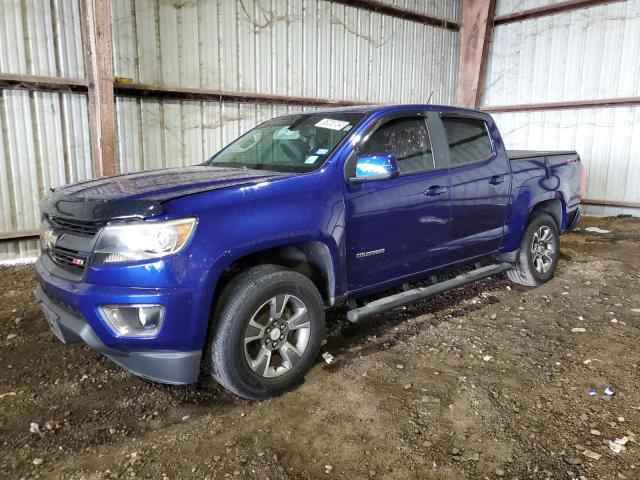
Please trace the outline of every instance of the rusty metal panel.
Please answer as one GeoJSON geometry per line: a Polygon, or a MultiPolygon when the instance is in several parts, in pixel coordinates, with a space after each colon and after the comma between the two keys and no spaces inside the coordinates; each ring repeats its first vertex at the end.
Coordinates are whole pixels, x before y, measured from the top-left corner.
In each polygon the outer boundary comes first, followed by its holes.
{"type": "MultiPolygon", "coordinates": [[[[458,47],[456,32],[322,0],[246,0],[242,2],[219,0],[201,0],[193,2],[150,0],[113,0],[114,68],[117,76],[130,78],[136,82],[187,87],[373,102],[425,102],[433,90],[433,102],[452,103],[458,47]]],[[[459,10],[458,1],[445,2],[424,2],[427,9],[437,5],[443,12],[459,10]]]]}
{"type": "Polygon", "coordinates": [[[84,66],[79,6],[78,0],[37,1],[3,0],[0,5],[0,72],[5,73],[25,74],[56,77],[84,78],[84,66]]]}
{"type": "MultiPolygon", "coordinates": [[[[582,109],[535,112],[502,113],[492,115],[502,133],[507,149],[559,150],[577,150],[587,171],[587,186],[586,197],[591,199],[632,202],[640,202],[640,164],[637,160],[640,156],[640,106],[629,107],[582,109]]],[[[640,215],[638,209],[610,208],[588,206],[588,212],[595,214],[626,213],[640,215]]]]}

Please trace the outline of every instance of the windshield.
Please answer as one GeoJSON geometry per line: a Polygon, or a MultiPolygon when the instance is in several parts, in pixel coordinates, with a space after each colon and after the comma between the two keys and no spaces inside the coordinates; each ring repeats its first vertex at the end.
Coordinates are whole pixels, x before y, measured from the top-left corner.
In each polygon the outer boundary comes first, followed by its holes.
{"type": "Polygon", "coordinates": [[[319,167],[354,126],[364,117],[363,113],[325,113],[321,114],[304,114],[275,118],[264,123],[237,139],[208,161],[207,165],[269,170],[285,172],[309,172],[319,167]]]}

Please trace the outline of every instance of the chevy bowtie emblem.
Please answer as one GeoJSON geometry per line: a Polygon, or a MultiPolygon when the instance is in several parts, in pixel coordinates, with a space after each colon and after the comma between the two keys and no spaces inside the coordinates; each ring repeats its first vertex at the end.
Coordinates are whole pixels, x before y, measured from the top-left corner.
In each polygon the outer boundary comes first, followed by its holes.
{"type": "Polygon", "coordinates": [[[46,230],[43,234],[43,241],[45,245],[46,248],[52,248],[56,243],[60,236],[55,234],[52,230],[46,230]]]}

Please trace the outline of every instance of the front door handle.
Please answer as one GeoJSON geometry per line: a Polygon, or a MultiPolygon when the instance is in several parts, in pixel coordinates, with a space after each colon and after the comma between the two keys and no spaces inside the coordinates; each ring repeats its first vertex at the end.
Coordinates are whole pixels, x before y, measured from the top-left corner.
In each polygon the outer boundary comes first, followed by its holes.
{"type": "Polygon", "coordinates": [[[434,197],[439,196],[443,194],[447,191],[447,187],[445,186],[444,186],[435,185],[430,187],[425,191],[425,195],[427,196],[434,197]]]}
{"type": "Polygon", "coordinates": [[[498,185],[502,183],[503,183],[504,179],[503,175],[494,175],[489,179],[489,183],[493,185],[498,185]]]}

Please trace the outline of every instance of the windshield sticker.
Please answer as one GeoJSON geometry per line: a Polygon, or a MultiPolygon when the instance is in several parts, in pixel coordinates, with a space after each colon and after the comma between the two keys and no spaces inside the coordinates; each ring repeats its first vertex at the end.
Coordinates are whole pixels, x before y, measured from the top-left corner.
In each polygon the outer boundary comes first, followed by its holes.
{"type": "Polygon", "coordinates": [[[328,129],[335,130],[342,130],[345,126],[349,125],[349,121],[343,121],[326,118],[323,119],[316,123],[315,126],[328,129]]]}
{"type": "Polygon", "coordinates": [[[325,155],[327,154],[329,150],[324,148],[318,148],[315,153],[318,155],[325,155]]]}
{"type": "Polygon", "coordinates": [[[319,157],[316,155],[311,155],[305,160],[305,164],[312,164],[316,162],[316,161],[319,157]]]}

